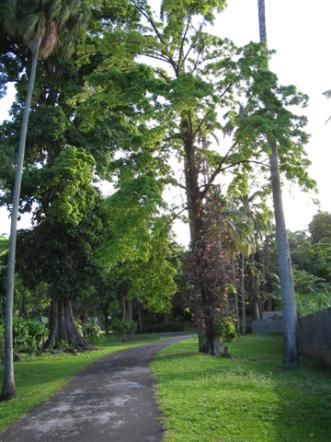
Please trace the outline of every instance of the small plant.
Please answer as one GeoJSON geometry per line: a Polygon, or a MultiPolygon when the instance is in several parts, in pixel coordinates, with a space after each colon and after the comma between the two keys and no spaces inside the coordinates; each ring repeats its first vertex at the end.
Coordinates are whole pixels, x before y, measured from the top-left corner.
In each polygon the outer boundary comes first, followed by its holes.
{"type": "Polygon", "coordinates": [[[223,318],[219,321],[218,326],[219,333],[221,337],[225,342],[229,342],[233,340],[233,339],[237,337],[236,324],[234,318],[233,318],[229,316],[223,318]]]}

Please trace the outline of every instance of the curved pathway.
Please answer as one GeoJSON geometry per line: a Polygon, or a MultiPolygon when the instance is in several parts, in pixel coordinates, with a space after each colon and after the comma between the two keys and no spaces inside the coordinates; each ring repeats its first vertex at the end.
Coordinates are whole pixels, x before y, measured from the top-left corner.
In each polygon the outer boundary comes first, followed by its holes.
{"type": "Polygon", "coordinates": [[[185,336],[177,336],[162,340],[158,342],[112,354],[92,364],[78,374],[47,402],[35,408],[6,430],[0,434],[0,442],[53,442],[57,441],[84,442],[160,442],[164,430],[161,423],[161,417],[154,396],[153,389],[154,381],[148,365],[158,350],[170,344],[181,340],[185,336]]]}

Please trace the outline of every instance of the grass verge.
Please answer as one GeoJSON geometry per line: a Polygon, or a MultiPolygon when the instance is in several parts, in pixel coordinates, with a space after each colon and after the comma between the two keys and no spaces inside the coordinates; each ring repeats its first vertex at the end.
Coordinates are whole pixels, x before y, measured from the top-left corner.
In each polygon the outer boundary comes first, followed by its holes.
{"type": "MultiPolygon", "coordinates": [[[[53,354],[45,353],[40,356],[25,356],[23,361],[15,363],[15,374],[17,390],[17,397],[10,401],[0,402],[0,431],[1,431],[33,407],[45,401],[53,394],[61,388],[69,379],[79,371],[91,363],[109,354],[135,346],[143,345],[160,339],[160,335],[139,335],[132,341],[124,343],[113,337],[105,337],[101,339],[95,344],[96,350],[75,355],[68,353],[63,353],[53,354]]],[[[0,366],[0,375],[2,379],[2,369],[0,366]]]]}
{"type": "Polygon", "coordinates": [[[301,368],[294,370],[284,370],[280,368],[281,350],[281,339],[277,336],[246,336],[229,345],[233,359],[217,359],[197,353],[197,343],[195,339],[186,340],[162,350],[151,366],[158,381],[158,398],[165,417],[166,433],[165,442],[305,442],[310,441],[331,442],[331,370],[319,367],[311,360],[307,359],[302,362],[301,368]]]}

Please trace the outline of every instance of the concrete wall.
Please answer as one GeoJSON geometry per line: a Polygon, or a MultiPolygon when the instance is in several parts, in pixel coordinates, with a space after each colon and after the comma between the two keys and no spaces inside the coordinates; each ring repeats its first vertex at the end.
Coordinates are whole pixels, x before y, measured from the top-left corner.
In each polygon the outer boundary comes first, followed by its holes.
{"type": "Polygon", "coordinates": [[[331,365],[331,307],[299,319],[298,324],[299,348],[302,353],[311,355],[322,359],[331,365]]]}

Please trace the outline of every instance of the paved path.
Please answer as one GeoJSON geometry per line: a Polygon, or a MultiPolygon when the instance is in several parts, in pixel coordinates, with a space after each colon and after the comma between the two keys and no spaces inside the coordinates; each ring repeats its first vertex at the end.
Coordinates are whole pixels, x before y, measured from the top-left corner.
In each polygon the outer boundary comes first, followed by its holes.
{"type": "Polygon", "coordinates": [[[164,430],[161,423],[161,417],[154,398],[153,389],[154,382],[149,367],[149,363],[157,351],[170,344],[181,340],[184,336],[178,336],[165,339],[159,342],[119,352],[104,358],[94,363],[78,374],[58,393],[47,402],[35,408],[24,416],[0,435],[0,442],[53,442],[57,441],[78,442],[160,442],[164,430]]]}

